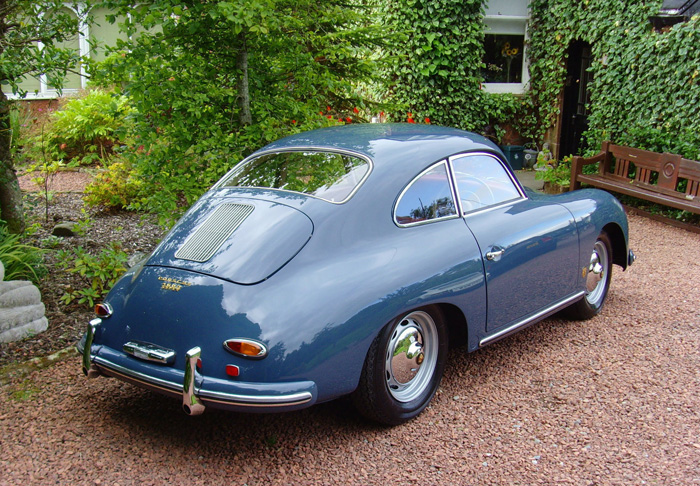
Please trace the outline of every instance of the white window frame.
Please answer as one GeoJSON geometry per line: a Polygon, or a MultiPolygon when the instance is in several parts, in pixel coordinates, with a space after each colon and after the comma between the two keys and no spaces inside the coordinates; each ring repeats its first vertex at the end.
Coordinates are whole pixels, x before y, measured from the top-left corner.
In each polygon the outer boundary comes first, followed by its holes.
{"type": "Polygon", "coordinates": [[[514,35],[512,30],[505,31],[502,29],[489,27],[489,20],[497,21],[498,24],[508,23],[514,25],[522,23],[523,29],[524,43],[521,82],[517,83],[483,83],[482,85],[484,90],[491,93],[505,93],[522,94],[527,90],[529,82],[529,63],[527,43],[529,39],[527,30],[529,17],[501,15],[484,15],[484,21],[485,27],[484,31],[485,35],[494,34],[505,34],[514,35]]]}

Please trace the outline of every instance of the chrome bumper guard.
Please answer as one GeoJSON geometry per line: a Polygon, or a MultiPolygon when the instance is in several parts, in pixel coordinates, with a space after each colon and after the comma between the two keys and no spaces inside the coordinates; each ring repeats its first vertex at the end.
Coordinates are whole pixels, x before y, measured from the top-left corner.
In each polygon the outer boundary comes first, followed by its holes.
{"type": "Polygon", "coordinates": [[[636,260],[636,256],[632,250],[630,249],[628,253],[628,266],[631,266],[636,260]]]}
{"type": "Polygon", "coordinates": [[[186,363],[183,388],[183,410],[189,415],[199,415],[203,413],[205,408],[198,396],[195,393],[195,381],[197,364],[201,356],[201,350],[198,346],[189,350],[186,354],[186,363]]]}
{"type": "Polygon", "coordinates": [[[92,365],[92,358],[91,351],[96,331],[102,323],[101,319],[97,318],[90,321],[88,325],[84,346],[82,352],[82,369],[84,374],[89,378],[95,378],[100,376],[100,372],[92,365]]]}

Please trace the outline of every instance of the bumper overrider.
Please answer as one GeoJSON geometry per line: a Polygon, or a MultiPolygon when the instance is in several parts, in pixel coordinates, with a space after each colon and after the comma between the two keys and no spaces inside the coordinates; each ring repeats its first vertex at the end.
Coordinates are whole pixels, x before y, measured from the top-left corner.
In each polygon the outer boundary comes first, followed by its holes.
{"type": "Polygon", "coordinates": [[[77,347],[82,356],[82,366],[84,374],[89,378],[104,376],[114,377],[133,384],[174,397],[181,397],[184,411],[189,415],[198,415],[203,413],[207,406],[236,411],[264,411],[269,412],[293,410],[307,407],[315,403],[317,396],[316,384],[311,381],[267,383],[233,382],[205,376],[198,371],[198,365],[202,359],[202,350],[198,347],[194,347],[185,354],[185,370],[177,370],[169,366],[160,366],[136,359],[125,353],[94,343],[95,334],[102,323],[100,318],[90,321],[87,332],[77,347]]]}

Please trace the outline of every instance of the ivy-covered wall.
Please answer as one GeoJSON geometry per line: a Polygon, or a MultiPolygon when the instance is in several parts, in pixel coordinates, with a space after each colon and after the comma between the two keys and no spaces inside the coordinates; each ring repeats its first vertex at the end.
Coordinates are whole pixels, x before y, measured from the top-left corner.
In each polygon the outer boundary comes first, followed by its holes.
{"type": "Polygon", "coordinates": [[[547,129],[558,119],[559,96],[565,79],[565,53],[572,40],[583,40],[593,45],[592,83],[589,87],[591,93],[588,139],[590,150],[595,150],[604,139],[651,150],[679,153],[689,158],[700,159],[700,119],[697,115],[700,97],[700,19],[696,17],[688,22],[676,25],[667,32],[660,33],[653,30],[648,18],[659,11],[661,1],[615,0],[587,0],[576,2],[565,0],[533,0],[530,5],[532,19],[529,27],[531,68],[531,96],[540,128],[547,129]]]}
{"type": "Polygon", "coordinates": [[[592,82],[590,86],[589,127],[586,137],[591,151],[596,151],[603,139],[651,150],[679,153],[688,158],[700,159],[700,117],[696,115],[700,102],[700,17],[675,26],[665,33],[654,32],[648,18],[659,11],[662,0],[531,0],[530,5],[528,55],[530,62],[530,88],[522,98],[489,94],[480,89],[483,51],[483,9],[481,0],[386,0],[385,23],[392,31],[402,32],[405,38],[394,46],[392,54],[395,58],[387,74],[390,87],[389,98],[402,108],[411,111],[418,122],[429,116],[433,122],[479,131],[488,123],[511,123],[524,135],[538,142],[555,139],[562,93],[566,76],[566,52],[573,41],[586,41],[593,46],[592,82]]]}
{"type": "Polygon", "coordinates": [[[385,79],[388,89],[386,96],[399,109],[398,121],[406,121],[409,112],[413,121],[424,122],[427,117],[431,122],[481,132],[491,121],[507,121],[522,103],[514,95],[490,95],[481,89],[484,28],[483,19],[483,6],[481,0],[385,0],[382,20],[390,32],[398,34],[398,39],[389,50],[389,60],[385,79]]]}

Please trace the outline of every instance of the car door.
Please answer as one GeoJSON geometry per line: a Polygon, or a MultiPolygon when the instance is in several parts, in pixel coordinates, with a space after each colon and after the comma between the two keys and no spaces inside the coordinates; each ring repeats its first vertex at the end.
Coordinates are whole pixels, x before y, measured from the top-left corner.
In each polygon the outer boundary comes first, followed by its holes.
{"type": "Polygon", "coordinates": [[[450,160],[461,209],[465,222],[477,241],[482,255],[487,292],[487,318],[486,331],[490,333],[525,320],[575,292],[575,281],[578,256],[578,238],[572,215],[564,207],[549,200],[535,201],[528,199],[513,179],[501,160],[491,154],[479,153],[454,156],[450,160]]]}

